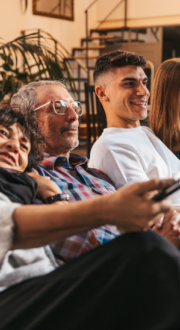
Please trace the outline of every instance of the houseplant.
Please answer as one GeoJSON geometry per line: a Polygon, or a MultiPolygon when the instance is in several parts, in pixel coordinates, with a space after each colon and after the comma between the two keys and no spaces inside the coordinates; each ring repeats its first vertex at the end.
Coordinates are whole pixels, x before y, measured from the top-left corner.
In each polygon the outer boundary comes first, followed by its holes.
{"type": "Polygon", "coordinates": [[[70,87],[72,92],[76,92],[75,84],[71,79],[71,75],[68,67],[68,63],[65,56],[69,55],[65,48],[49,34],[41,30],[37,30],[37,31],[22,35],[8,43],[3,43],[1,38],[0,47],[0,101],[4,98],[10,98],[12,94],[16,92],[21,86],[35,80],[46,79],[53,79],[62,80],[64,76],[68,78],[70,87]]]}

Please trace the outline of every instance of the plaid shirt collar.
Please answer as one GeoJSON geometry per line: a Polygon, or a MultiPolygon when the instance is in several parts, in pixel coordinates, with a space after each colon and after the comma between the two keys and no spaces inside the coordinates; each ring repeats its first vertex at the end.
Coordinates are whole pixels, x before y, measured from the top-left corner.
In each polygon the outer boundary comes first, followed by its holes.
{"type": "Polygon", "coordinates": [[[68,161],[68,158],[65,156],[59,156],[47,153],[44,153],[44,157],[42,162],[40,163],[45,166],[46,166],[46,169],[49,170],[55,170],[55,166],[59,165],[65,168],[69,168],[72,169],[72,166],[75,167],[79,165],[83,167],[86,171],[87,167],[88,158],[87,157],[72,153],[70,153],[70,157],[68,161]],[[48,162],[45,161],[48,160],[48,162]]]}

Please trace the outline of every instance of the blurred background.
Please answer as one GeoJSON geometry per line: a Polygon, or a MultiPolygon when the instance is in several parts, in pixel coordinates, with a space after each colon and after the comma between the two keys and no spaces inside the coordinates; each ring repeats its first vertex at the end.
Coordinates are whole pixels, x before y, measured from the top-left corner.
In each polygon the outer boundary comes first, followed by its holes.
{"type": "MultiPolygon", "coordinates": [[[[80,145],[75,152],[89,156],[89,151],[92,144],[102,131],[106,124],[102,108],[94,94],[92,74],[96,59],[101,54],[115,50],[126,50],[135,52],[146,57],[147,61],[146,73],[149,77],[149,89],[152,90],[153,82],[156,71],[161,62],[169,58],[180,57],[180,0],[174,0],[85,0],[0,0],[0,100],[9,99],[13,93],[17,91],[19,87],[31,81],[42,79],[63,79],[73,97],[82,103],[83,109],[83,115],[80,119],[80,145]]],[[[143,124],[148,125],[148,118],[143,124]]]]}

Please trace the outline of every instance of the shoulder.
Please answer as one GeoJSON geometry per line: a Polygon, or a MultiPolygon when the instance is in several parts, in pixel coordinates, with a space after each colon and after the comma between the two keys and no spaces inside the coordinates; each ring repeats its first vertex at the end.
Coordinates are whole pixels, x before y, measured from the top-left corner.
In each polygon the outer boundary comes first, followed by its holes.
{"type": "Polygon", "coordinates": [[[12,204],[11,200],[5,195],[4,194],[0,192],[0,205],[3,204],[12,204]]]}
{"type": "Polygon", "coordinates": [[[46,169],[43,165],[40,164],[36,165],[33,169],[32,167],[31,172],[35,172],[34,173],[39,175],[42,176],[49,176],[49,175],[46,169]]]}
{"type": "Polygon", "coordinates": [[[11,202],[11,200],[6,196],[2,193],[0,193],[0,263],[1,263],[7,251],[11,248],[13,237],[14,230],[14,226],[13,215],[14,209],[20,206],[20,204],[11,202]]]}
{"type": "Polygon", "coordinates": [[[95,168],[99,168],[103,161],[106,168],[108,159],[108,163],[116,161],[119,162],[119,157],[121,163],[124,154],[124,157],[132,157],[133,154],[137,155],[137,146],[142,139],[142,133],[141,129],[133,129],[113,128],[109,128],[104,130],[103,135],[96,141],[91,150],[89,166],[95,168]]]}
{"type": "Polygon", "coordinates": [[[100,170],[95,168],[88,167],[87,170],[87,172],[95,177],[100,179],[103,180],[105,185],[108,186],[112,186],[113,190],[115,190],[115,186],[111,179],[110,180],[109,176],[104,173],[100,170]]]}
{"type": "Polygon", "coordinates": [[[16,208],[20,206],[21,206],[21,204],[12,202],[7,196],[0,192],[0,210],[1,208],[0,216],[0,220],[1,218],[0,222],[6,222],[5,218],[7,217],[11,217],[14,210],[16,208]]]}
{"type": "Polygon", "coordinates": [[[152,130],[152,129],[146,126],[141,126],[141,128],[143,132],[148,134],[148,133],[153,135],[154,137],[158,139],[155,134],[152,130]]]}
{"type": "Polygon", "coordinates": [[[100,167],[99,166],[99,162],[106,153],[109,147],[107,143],[108,139],[107,138],[107,134],[104,134],[104,130],[101,136],[96,140],[91,149],[90,154],[89,167],[96,168],[100,167]]]}
{"type": "Polygon", "coordinates": [[[96,141],[93,145],[92,150],[91,148],[91,153],[100,152],[100,155],[114,146],[118,144],[119,145],[121,145],[124,141],[128,141],[128,133],[127,135],[124,131],[122,135],[122,129],[120,128],[116,128],[111,127],[111,128],[105,128],[102,134],[96,141]]]}

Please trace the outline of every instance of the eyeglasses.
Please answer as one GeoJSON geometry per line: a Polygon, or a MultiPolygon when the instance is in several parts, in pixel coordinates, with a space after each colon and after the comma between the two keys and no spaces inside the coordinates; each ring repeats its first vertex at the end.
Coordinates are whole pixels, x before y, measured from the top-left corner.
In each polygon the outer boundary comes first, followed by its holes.
{"type": "Polygon", "coordinates": [[[76,101],[69,103],[65,101],[61,100],[57,100],[53,101],[50,101],[40,106],[33,110],[35,111],[51,103],[53,104],[53,109],[55,113],[60,115],[64,115],[69,105],[71,106],[78,116],[81,116],[82,114],[82,107],[81,103],[76,101]]]}

